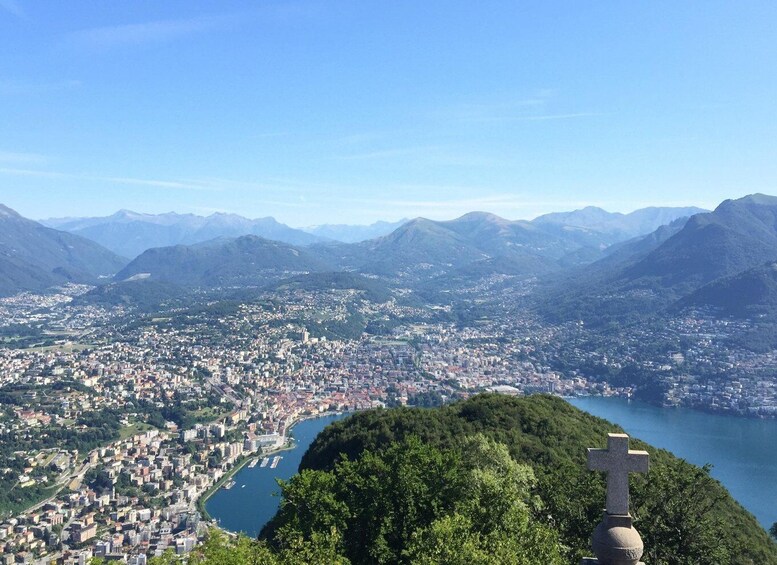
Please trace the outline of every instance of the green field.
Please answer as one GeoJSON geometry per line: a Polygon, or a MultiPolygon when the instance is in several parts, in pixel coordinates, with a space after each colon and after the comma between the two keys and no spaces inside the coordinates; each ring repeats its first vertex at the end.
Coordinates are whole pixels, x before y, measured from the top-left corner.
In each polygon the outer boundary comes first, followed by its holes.
{"type": "Polygon", "coordinates": [[[122,440],[147,431],[157,429],[152,425],[140,422],[139,422],[126,426],[122,427],[119,431],[120,437],[122,440]]]}

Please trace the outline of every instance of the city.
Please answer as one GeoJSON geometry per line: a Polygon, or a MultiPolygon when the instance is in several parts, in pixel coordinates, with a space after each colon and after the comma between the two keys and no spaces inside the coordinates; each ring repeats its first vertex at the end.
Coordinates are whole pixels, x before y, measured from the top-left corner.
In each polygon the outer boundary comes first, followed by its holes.
{"type": "Polygon", "coordinates": [[[497,306],[505,315],[452,322],[452,306],[415,306],[393,296],[382,302],[369,300],[358,289],[309,290],[292,287],[258,292],[254,298],[238,304],[203,299],[202,303],[146,315],[127,307],[108,308],[78,303],[90,286],[73,284],[48,294],[26,294],[0,299],[7,339],[0,353],[0,439],[8,462],[1,482],[7,487],[0,526],[0,562],[85,564],[93,556],[125,560],[135,565],[168,551],[185,556],[207,532],[208,519],[202,502],[240,466],[285,446],[293,423],[316,415],[402,405],[435,405],[488,390],[513,395],[546,393],[563,396],[640,396],[642,387],[617,382],[629,366],[661,383],[659,402],[755,417],[777,416],[777,385],[767,376],[776,363],[773,353],[759,354],[722,346],[729,334],[743,331],[753,322],[716,320],[696,312],[678,317],[661,332],[635,329],[614,340],[577,322],[556,326],[543,325],[521,305],[531,281],[515,282],[505,294],[501,277],[477,284],[481,302],[497,306]],[[17,348],[9,334],[23,326],[35,328],[36,343],[17,348]],[[355,315],[376,333],[357,331],[348,336],[338,334],[355,315]]]}

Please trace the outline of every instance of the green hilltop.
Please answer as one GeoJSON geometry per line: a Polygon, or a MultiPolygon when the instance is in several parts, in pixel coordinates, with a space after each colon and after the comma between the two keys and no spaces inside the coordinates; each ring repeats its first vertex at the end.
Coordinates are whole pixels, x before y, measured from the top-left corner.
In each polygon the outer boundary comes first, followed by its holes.
{"type": "MultiPolygon", "coordinates": [[[[585,447],[604,447],[607,432],[621,431],[617,426],[578,410],[561,399],[545,396],[518,398],[486,394],[437,409],[403,408],[362,412],[327,427],[305,453],[299,474],[282,485],[283,497],[279,511],[255,541],[242,537],[231,539],[214,532],[190,562],[202,565],[283,564],[508,564],[576,564],[588,551],[590,536],[601,515],[606,493],[603,475],[585,470],[585,447]]],[[[631,446],[650,452],[651,466],[649,474],[632,476],[631,512],[647,548],[643,560],[651,565],[777,565],[777,546],[747,511],[704,469],[634,439],[631,446]]]]}

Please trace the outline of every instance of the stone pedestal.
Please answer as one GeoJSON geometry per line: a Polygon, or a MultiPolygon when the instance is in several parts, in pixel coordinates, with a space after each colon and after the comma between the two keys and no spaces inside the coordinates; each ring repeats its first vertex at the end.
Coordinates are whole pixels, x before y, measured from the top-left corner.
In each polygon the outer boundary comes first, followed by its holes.
{"type": "Polygon", "coordinates": [[[644,547],[638,532],[633,528],[631,515],[613,515],[605,512],[602,521],[597,527],[592,537],[592,548],[596,558],[585,558],[580,565],[644,565],[639,561],[643,553],[644,547]]]}
{"type": "MultiPolygon", "coordinates": [[[[580,563],[580,565],[602,565],[602,562],[600,561],[595,557],[583,557],[583,559],[580,563]]],[[[642,561],[638,561],[637,565],[645,565],[642,561]]]]}

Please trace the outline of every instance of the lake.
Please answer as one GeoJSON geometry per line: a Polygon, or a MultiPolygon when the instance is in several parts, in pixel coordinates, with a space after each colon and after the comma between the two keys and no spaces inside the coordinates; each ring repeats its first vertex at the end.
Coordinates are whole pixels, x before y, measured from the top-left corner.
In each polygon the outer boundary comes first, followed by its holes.
{"type": "Polygon", "coordinates": [[[618,424],[629,434],[655,446],[666,449],[696,465],[713,464],[712,474],[729,490],[733,497],[752,513],[767,530],[777,519],[777,420],[759,420],[716,414],[681,408],[663,408],[620,398],[582,397],[568,400],[571,404],[592,414],[618,424]]]}
{"type": "MultiPolygon", "coordinates": [[[[618,398],[585,397],[568,399],[570,403],[590,413],[618,424],[630,434],[698,465],[713,464],[712,475],[723,483],[733,496],[767,528],[777,520],[777,421],[747,419],[680,408],[664,408],[618,398]]],[[[283,457],[276,469],[255,467],[251,469],[245,467],[232,478],[237,482],[231,490],[220,489],[206,502],[206,509],[225,529],[254,536],[275,513],[279,505],[278,488],[274,478],[288,479],[296,473],[303,454],[318,434],[326,425],[343,417],[339,415],[303,421],[292,428],[297,447],[280,453],[283,457]]]]}
{"type": "Polygon", "coordinates": [[[234,532],[242,532],[252,537],[256,536],[261,529],[276,513],[280,500],[280,490],[275,480],[277,478],[287,480],[296,474],[303,455],[318,434],[329,424],[346,416],[346,414],[327,416],[303,421],[293,426],[292,433],[295,440],[295,448],[277,453],[283,457],[275,469],[269,467],[261,468],[258,463],[254,468],[243,467],[233,478],[235,485],[230,490],[220,489],[205,503],[206,510],[213,518],[218,520],[221,527],[234,532]]]}

